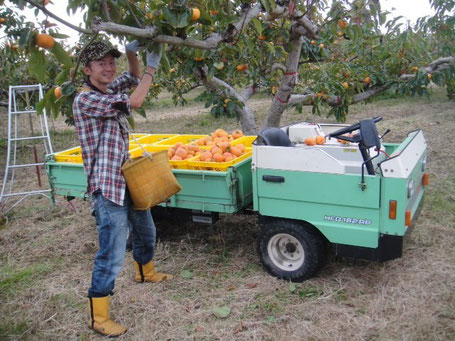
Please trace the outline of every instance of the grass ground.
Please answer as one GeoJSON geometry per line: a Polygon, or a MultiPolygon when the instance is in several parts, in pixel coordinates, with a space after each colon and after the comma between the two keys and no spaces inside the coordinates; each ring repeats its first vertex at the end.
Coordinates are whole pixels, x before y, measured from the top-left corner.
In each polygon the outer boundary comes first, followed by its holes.
{"type": "MultiPolygon", "coordinates": [[[[388,99],[353,107],[347,122],[353,123],[364,117],[384,116],[378,127],[379,132],[391,128],[387,141],[398,142],[412,129],[422,128],[428,141],[430,182],[424,207],[414,230],[407,240],[403,258],[385,263],[360,262],[352,263],[332,257],[326,267],[314,278],[303,283],[293,284],[270,277],[261,268],[254,247],[257,225],[253,216],[225,215],[214,225],[160,223],[155,261],[158,269],[176,275],[173,281],[156,284],[136,284],[133,280],[134,273],[131,255],[127,254],[125,265],[117,281],[112,303],[112,317],[129,327],[128,333],[119,339],[126,340],[455,340],[455,183],[455,146],[452,134],[455,129],[455,108],[437,89],[431,98],[388,99]],[[225,318],[217,317],[216,310],[229,307],[229,313],[225,318]]],[[[93,257],[97,249],[97,234],[88,203],[76,199],[76,213],[61,198],[54,207],[44,198],[34,198],[22,203],[9,214],[9,224],[0,230],[0,340],[103,340],[86,327],[86,291],[89,286],[93,257]]],[[[201,102],[191,100],[188,108],[174,107],[157,102],[146,119],[137,119],[137,132],[207,133],[219,127],[230,129],[239,127],[235,119],[212,120],[201,102]]],[[[78,144],[72,129],[57,121],[52,136],[55,150],[62,150],[78,144]]],[[[329,121],[324,118],[311,116],[308,111],[301,114],[289,109],[284,115],[282,123],[301,121],[329,121]]],[[[19,189],[36,186],[36,175],[31,172],[17,177],[16,184],[19,189]]],[[[264,113],[270,101],[266,97],[251,104],[256,111],[264,113]]],[[[22,146],[18,156],[25,161],[31,157],[31,147],[22,146]]],[[[4,168],[6,144],[4,138],[0,143],[1,172],[4,168]]],[[[0,131],[6,136],[6,113],[0,112],[0,131]]]]}

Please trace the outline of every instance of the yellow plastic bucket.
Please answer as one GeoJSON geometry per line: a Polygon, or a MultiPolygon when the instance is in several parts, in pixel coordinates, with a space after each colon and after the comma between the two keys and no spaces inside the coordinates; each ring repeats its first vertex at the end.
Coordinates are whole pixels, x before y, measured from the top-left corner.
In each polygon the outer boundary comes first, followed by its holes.
{"type": "Polygon", "coordinates": [[[122,167],[122,171],[126,181],[134,206],[135,210],[145,210],[155,206],[167,200],[173,195],[180,191],[181,187],[177,181],[168,162],[167,150],[163,150],[149,155],[142,156],[126,161],[122,167]]]}

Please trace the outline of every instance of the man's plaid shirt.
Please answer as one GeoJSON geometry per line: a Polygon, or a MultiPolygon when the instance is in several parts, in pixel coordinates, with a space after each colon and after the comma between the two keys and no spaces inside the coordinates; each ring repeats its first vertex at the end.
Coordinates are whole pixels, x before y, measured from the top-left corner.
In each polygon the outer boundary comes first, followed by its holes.
{"type": "Polygon", "coordinates": [[[123,206],[126,184],[120,168],[128,156],[129,142],[128,132],[120,126],[119,121],[127,128],[126,117],[130,116],[131,110],[129,96],[125,93],[138,84],[139,79],[129,72],[125,72],[108,86],[108,90],[105,94],[88,87],[76,95],[73,104],[73,111],[76,128],[80,141],[85,172],[88,180],[88,195],[99,189],[103,196],[115,203],[123,206]]]}

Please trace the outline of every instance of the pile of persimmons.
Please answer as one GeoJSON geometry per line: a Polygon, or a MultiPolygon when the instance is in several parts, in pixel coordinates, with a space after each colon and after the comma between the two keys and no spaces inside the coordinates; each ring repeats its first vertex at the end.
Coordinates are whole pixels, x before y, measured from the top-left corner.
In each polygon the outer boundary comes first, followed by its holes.
{"type": "Polygon", "coordinates": [[[186,144],[179,142],[169,148],[168,153],[169,160],[177,161],[191,159],[189,158],[197,157],[194,161],[211,162],[229,162],[246,153],[245,145],[240,143],[232,144],[232,142],[244,136],[243,132],[240,130],[235,130],[230,134],[223,129],[219,128],[210,134],[194,141],[186,144]]]}

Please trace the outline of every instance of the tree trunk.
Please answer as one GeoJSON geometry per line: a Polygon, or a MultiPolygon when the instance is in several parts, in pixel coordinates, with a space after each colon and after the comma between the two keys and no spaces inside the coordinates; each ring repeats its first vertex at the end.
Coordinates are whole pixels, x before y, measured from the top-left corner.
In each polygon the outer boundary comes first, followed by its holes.
{"type": "Polygon", "coordinates": [[[237,108],[236,111],[239,117],[242,131],[246,135],[255,135],[257,134],[256,125],[255,121],[254,114],[251,110],[246,104],[243,108],[237,108]]]}
{"type": "Polygon", "coordinates": [[[300,58],[301,48],[303,41],[303,36],[298,36],[290,41],[291,50],[286,61],[286,71],[281,80],[280,86],[273,100],[263,124],[263,127],[278,127],[280,124],[281,117],[288,104],[289,99],[294,89],[297,80],[298,64],[300,58]]]}

